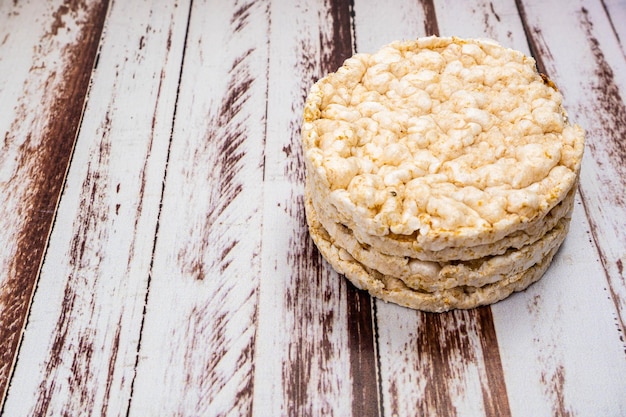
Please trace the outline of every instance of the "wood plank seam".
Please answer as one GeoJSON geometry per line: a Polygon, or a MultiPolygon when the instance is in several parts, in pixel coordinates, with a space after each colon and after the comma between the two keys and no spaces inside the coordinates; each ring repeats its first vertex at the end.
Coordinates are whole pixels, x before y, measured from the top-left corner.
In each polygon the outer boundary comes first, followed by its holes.
{"type": "Polygon", "coordinates": [[[521,20],[522,25],[525,32],[529,50],[533,58],[535,59],[537,68],[540,73],[547,75],[545,65],[542,58],[539,47],[536,43],[531,29],[528,23],[528,18],[522,0],[515,0],[516,7],[521,20]]]}
{"type": "Polygon", "coordinates": [[[383,399],[382,396],[383,392],[382,374],[381,370],[382,368],[380,351],[380,337],[378,325],[378,305],[379,301],[372,301],[372,314],[373,332],[376,363],[375,365],[377,390],[378,416],[380,417],[385,416],[383,399]]]}
{"type": "MultiPolygon", "coordinates": [[[[597,234],[598,226],[593,227],[594,223],[590,220],[591,230],[591,238],[603,271],[611,301],[615,307],[615,320],[616,322],[618,335],[623,347],[623,351],[626,357],[626,343],[624,336],[626,329],[625,324],[621,315],[616,312],[620,311],[619,298],[612,286],[612,282],[607,263],[607,258],[604,252],[602,251],[600,241],[599,243],[597,234]]],[[[590,209],[588,206],[588,199],[584,190],[583,191],[579,184],[578,190],[583,209],[587,218],[590,219],[590,209]]]]}
{"type": "Polygon", "coordinates": [[[609,22],[614,35],[619,45],[622,52],[622,56],[626,59],[626,55],[622,41],[622,40],[619,35],[612,17],[607,7],[606,2],[605,0],[600,0],[603,9],[609,22]]]}
{"type": "Polygon", "coordinates": [[[170,126],[169,140],[165,166],[164,177],[161,186],[159,201],[159,207],[151,252],[151,256],[145,296],[143,302],[143,306],[141,323],[139,329],[139,334],[134,365],[133,366],[134,371],[132,380],[130,384],[130,393],[125,416],[129,417],[132,403],[138,365],[140,356],[143,335],[152,278],[154,263],[154,256],[158,240],[161,217],[161,212],[165,188],[170,157],[170,154],[175,126],[180,94],[180,88],[187,49],[189,29],[191,18],[191,12],[193,8],[193,0],[189,0],[189,5],[185,30],[185,36],[183,42],[183,48],[178,77],[177,88],[174,105],[173,120],[170,126]]]}

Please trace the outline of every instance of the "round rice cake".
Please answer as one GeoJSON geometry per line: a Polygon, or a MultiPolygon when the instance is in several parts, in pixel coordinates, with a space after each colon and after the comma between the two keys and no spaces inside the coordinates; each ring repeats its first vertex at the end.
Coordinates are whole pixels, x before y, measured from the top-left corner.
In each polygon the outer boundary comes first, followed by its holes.
{"type": "Polygon", "coordinates": [[[442,312],[454,309],[468,309],[497,302],[517,291],[522,291],[542,277],[559,248],[558,244],[553,248],[537,263],[522,272],[505,277],[498,281],[478,287],[470,286],[460,286],[431,292],[413,289],[409,287],[401,280],[381,273],[365,266],[357,261],[344,249],[334,244],[331,237],[319,222],[309,199],[305,199],[306,214],[310,235],[322,255],[337,272],[343,275],[358,288],[369,292],[372,296],[407,307],[424,311],[435,312],[442,312]]]}
{"type": "Polygon", "coordinates": [[[569,217],[562,217],[555,226],[536,241],[518,249],[512,248],[499,255],[485,257],[468,261],[453,261],[443,262],[425,261],[408,257],[387,255],[378,251],[374,248],[363,244],[356,239],[349,228],[324,217],[323,213],[318,210],[309,189],[305,193],[309,210],[329,236],[334,245],[346,250],[356,261],[369,269],[378,271],[382,274],[402,280],[406,286],[413,289],[431,292],[462,286],[480,287],[519,273],[541,261],[553,248],[561,245],[565,237],[570,219],[569,217]]]}
{"type": "Polygon", "coordinates": [[[395,41],[373,54],[357,54],[347,60],[340,69],[315,83],[306,99],[302,129],[304,157],[308,176],[327,190],[328,202],[335,207],[342,217],[352,220],[354,234],[377,236],[398,235],[413,239],[422,250],[437,251],[451,247],[469,247],[492,244],[543,218],[565,198],[576,182],[582,158],[584,138],[582,129],[569,123],[562,105],[562,96],[547,78],[538,73],[533,59],[489,40],[430,37],[409,41],[395,41]]]}
{"type": "Polygon", "coordinates": [[[518,249],[524,246],[532,244],[540,239],[562,219],[571,217],[575,199],[577,182],[575,183],[564,199],[549,211],[543,218],[539,218],[527,224],[526,229],[518,230],[493,243],[463,247],[449,247],[434,251],[421,248],[416,240],[411,236],[398,235],[391,233],[385,236],[376,236],[367,234],[354,227],[354,222],[339,215],[338,211],[328,200],[323,187],[315,186],[314,181],[307,175],[307,187],[309,187],[313,204],[323,225],[329,230],[331,221],[350,229],[350,233],[363,245],[371,246],[375,250],[385,255],[412,258],[425,261],[443,262],[454,261],[468,261],[489,256],[500,255],[511,249],[518,249]]]}

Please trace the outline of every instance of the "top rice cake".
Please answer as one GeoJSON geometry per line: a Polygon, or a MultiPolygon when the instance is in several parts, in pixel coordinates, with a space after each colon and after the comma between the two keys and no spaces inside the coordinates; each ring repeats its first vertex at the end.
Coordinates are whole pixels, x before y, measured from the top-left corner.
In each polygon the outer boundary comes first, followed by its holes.
{"type": "Polygon", "coordinates": [[[520,52],[503,47],[491,40],[429,37],[410,41],[393,42],[374,54],[357,54],[347,60],[341,68],[314,84],[306,100],[302,133],[307,173],[314,182],[328,190],[326,202],[333,205],[339,215],[338,222],[348,221],[361,232],[376,236],[410,235],[424,249],[431,250],[493,243],[544,216],[565,197],[576,182],[583,154],[584,132],[580,127],[570,124],[562,105],[562,97],[552,82],[536,70],[535,61],[520,52]]]}

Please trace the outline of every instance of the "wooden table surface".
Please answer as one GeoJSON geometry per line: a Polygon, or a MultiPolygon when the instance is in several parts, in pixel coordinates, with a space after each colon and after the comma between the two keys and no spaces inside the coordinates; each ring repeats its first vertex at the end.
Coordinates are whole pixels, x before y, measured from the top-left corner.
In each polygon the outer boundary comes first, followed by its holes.
{"type": "Polygon", "coordinates": [[[0,0],[0,402],[3,416],[407,416],[626,416],[626,391],[626,8],[625,0],[470,0],[180,1],[0,0]],[[305,93],[315,80],[332,71],[354,52],[373,52],[388,42],[432,34],[488,37],[531,55],[561,89],[570,118],[587,130],[587,144],[570,233],[545,277],[527,290],[490,307],[439,314],[422,313],[375,300],[348,284],[322,260],[307,234],[303,208],[303,168],[299,132],[305,93]]]}

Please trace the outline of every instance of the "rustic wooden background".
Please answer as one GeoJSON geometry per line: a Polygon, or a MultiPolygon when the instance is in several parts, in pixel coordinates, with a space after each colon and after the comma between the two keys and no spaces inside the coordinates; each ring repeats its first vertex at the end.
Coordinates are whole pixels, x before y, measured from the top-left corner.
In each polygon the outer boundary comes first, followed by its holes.
{"type": "Polygon", "coordinates": [[[407,416],[412,415],[509,416],[626,416],[626,120],[626,2],[622,0],[470,0],[181,1],[0,0],[0,402],[3,416],[242,416],[407,416]],[[589,132],[571,233],[545,277],[526,291],[488,308],[427,315],[368,298],[331,270],[308,239],[303,212],[303,166],[300,153],[299,126],[304,97],[312,82],[338,67],[353,52],[373,52],[389,41],[432,34],[490,38],[532,55],[563,92],[570,117],[589,132]]]}

